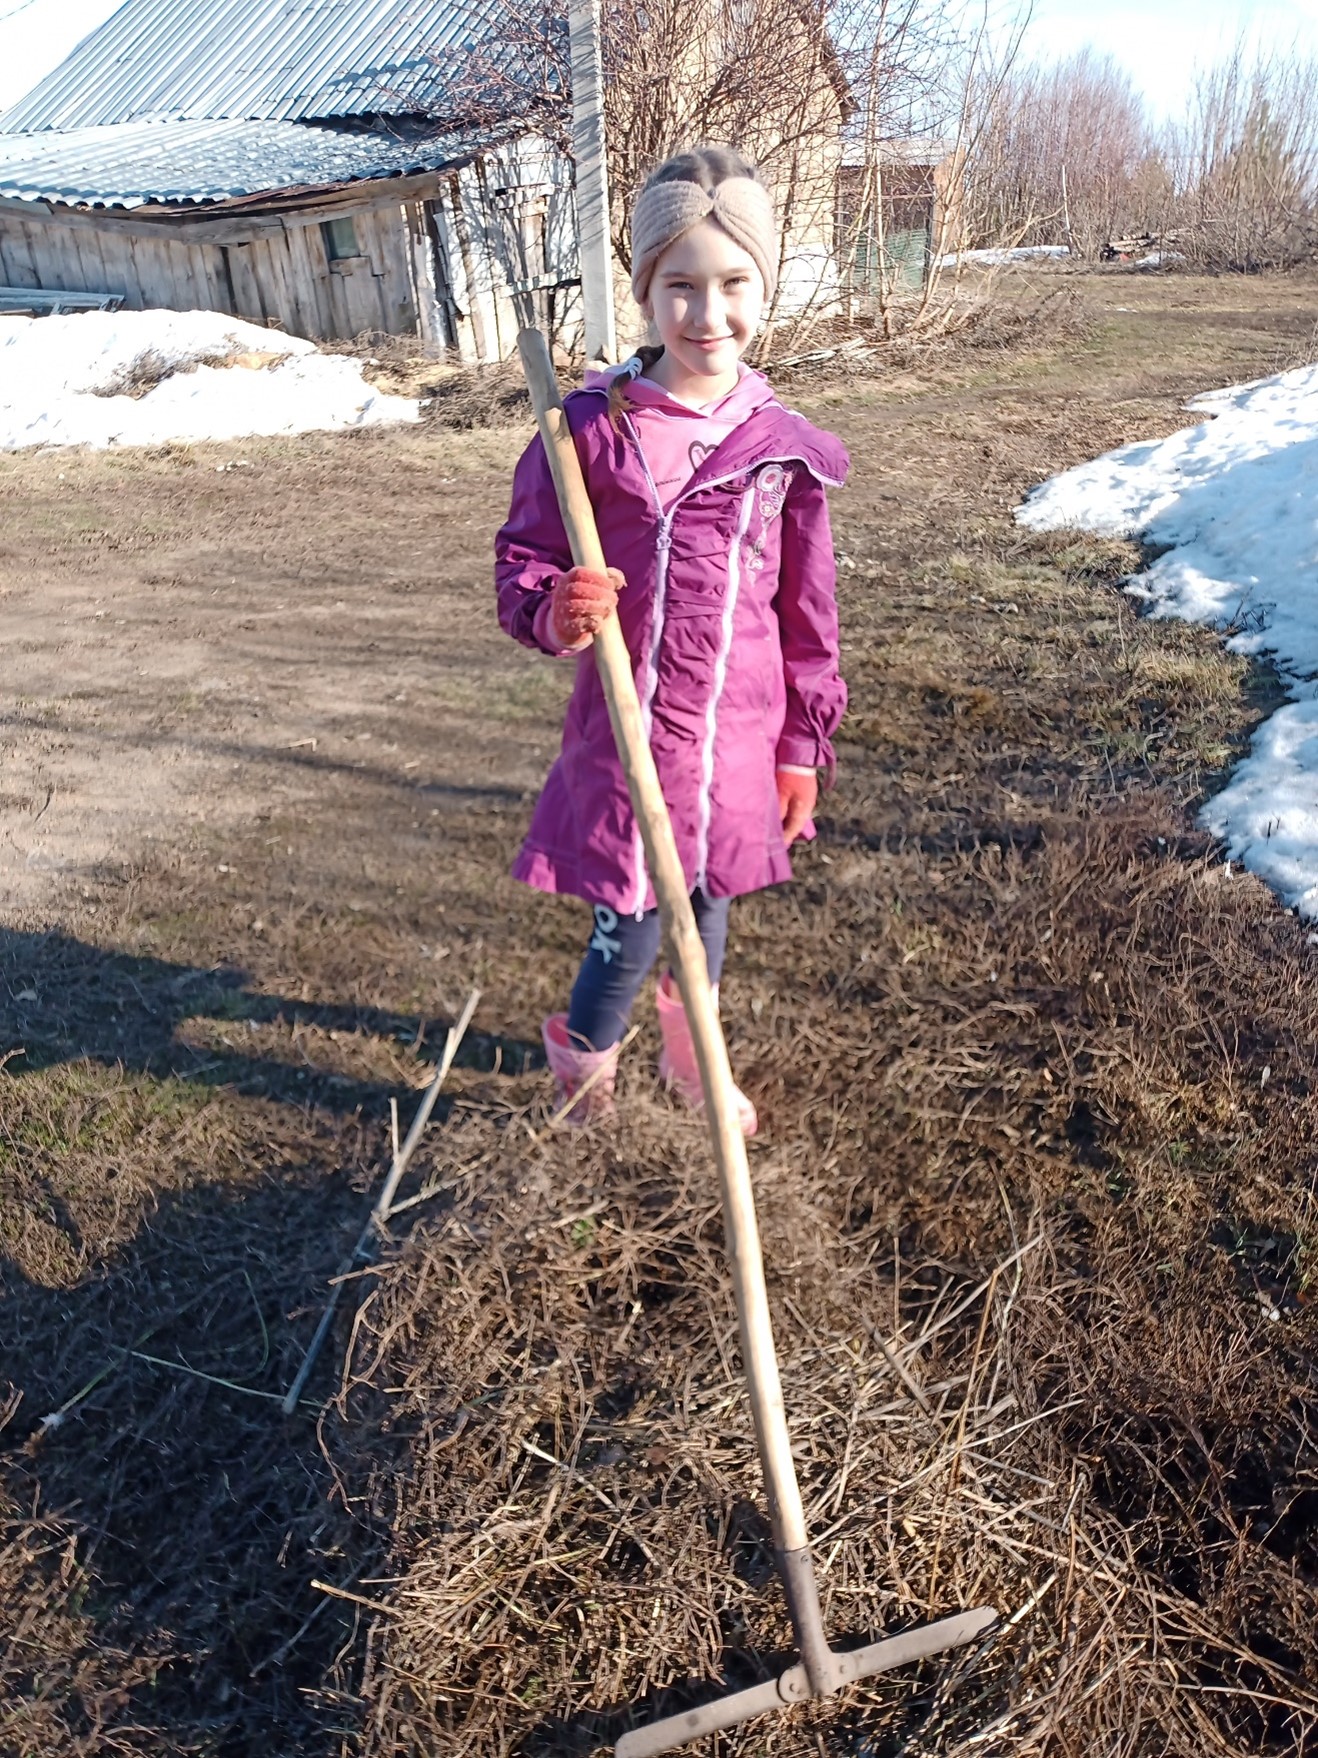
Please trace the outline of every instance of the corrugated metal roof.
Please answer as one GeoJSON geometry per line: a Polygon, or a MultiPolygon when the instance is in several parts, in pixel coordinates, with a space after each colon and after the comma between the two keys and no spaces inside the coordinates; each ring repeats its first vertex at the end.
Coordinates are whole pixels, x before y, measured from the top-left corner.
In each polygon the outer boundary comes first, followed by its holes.
{"type": "Polygon", "coordinates": [[[0,116],[0,133],[25,133],[142,121],[235,119],[290,120],[427,112],[442,104],[450,68],[490,32],[501,11],[501,0],[129,0],[26,96],[0,116]]]}
{"type": "Polygon", "coordinates": [[[177,123],[163,122],[83,128],[56,135],[0,136],[0,198],[134,209],[149,203],[211,203],[283,189],[404,175],[464,164],[491,141],[489,135],[460,134],[402,139],[379,133],[290,122],[227,120],[177,123]]]}

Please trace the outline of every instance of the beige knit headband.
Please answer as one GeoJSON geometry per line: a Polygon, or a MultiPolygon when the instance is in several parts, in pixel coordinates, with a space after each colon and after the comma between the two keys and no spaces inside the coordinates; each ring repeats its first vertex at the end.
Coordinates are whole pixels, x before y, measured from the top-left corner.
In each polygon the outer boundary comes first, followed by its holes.
{"type": "Polygon", "coordinates": [[[777,280],[778,242],[771,196],[761,183],[749,177],[727,178],[709,192],[694,182],[681,180],[659,182],[644,189],[636,201],[632,218],[632,291],[638,304],[645,304],[658,258],[670,244],[705,218],[712,218],[753,258],[764,280],[766,301],[772,300],[777,280]]]}

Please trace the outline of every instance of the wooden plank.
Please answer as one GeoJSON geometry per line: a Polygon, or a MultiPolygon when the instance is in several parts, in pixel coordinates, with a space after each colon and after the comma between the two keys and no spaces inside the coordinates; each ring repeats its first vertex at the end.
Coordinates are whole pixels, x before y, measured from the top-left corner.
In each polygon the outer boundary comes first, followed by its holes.
{"type": "Polygon", "coordinates": [[[417,333],[426,351],[437,354],[444,346],[444,323],[434,284],[433,247],[423,203],[413,202],[406,205],[406,240],[411,298],[416,314],[417,333]]]}
{"type": "Polygon", "coordinates": [[[421,327],[407,209],[400,207],[379,210],[377,228],[380,241],[382,273],[380,291],[386,331],[400,336],[419,335],[421,327]]]}
{"type": "Polygon", "coordinates": [[[182,241],[213,244],[236,241],[248,242],[257,236],[282,230],[282,222],[277,215],[250,214],[239,219],[200,221],[174,216],[166,211],[149,217],[137,210],[89,213],[38,203],[24,203],[0,198],[0,214],[25,218],[29,223],[79,230],[89,229],[131,236],[171,236],[182,241]]]}
{"type": "Polygon", "coordinates": [[[20,227],[18,241],[31,265],[32,285],[40,287],[43,283],[43,259],[42,240],[39,231],[31,226],[20,227]]]}
{"type": "Polygon", "coordinates": [[[282,244],[282,237],[277,242],[266,237],[255,241],[247,248],[252,271],[259,289],[260,301],[268,321],[273,319],[284,326],[287,321],[285,314],[286,303],[285,290],[280,271],[280,264],[272,247],[275,243],[282,244]]]}
{"type": "Polygon", "coordinates": [[[13,222],[0,216],[0,272],[6,285],[39,288],[42,284],[30,229],[24,222],[13,222]]]}
{"type": "Polygon", "coordinates": [[[122,269],[123,307],[130,310],[142,310],[145,304],[140,282],[140,272],[137,264],[131,239],[124,238],[117,241],[117,248],[122,269]]]}
{"type": "Polygon", "coordinates": [[[173,309],[177,301],[177,288],[165,245],[154,240],[139,239],[130,241],[143,308],[173,309]]]}
{"type": "MultiPolygon", "coordinates": [[[[280,271],[280,264],[274,253],[273,240],[267,236],[252,243],[250,249],[253,268],[261,287],[262,302],[267,314],[267,321],[273,320],[284,326],[287,322],[285,291],[280,271]]],[[[278,242],[282,245],[282,233],[278,242]]]]}
{"type": "Polygon", "coordinates": [[[300,316],[296,280],[289,255],[287,235],[281,232],[279,236],[264,240],[263,247],[271,283],[274,290],[278,317],[283,328],[290,333],[300,333],[300,316]]]}
{"type": "Polygon", "coordinates": [[[297,227],[289,233],[289,246],[292,259],[298,266],[303,287],[314,299],[314,311],[309,315],[312,326],[307,333],[317,338],[327,338],[332,334],[333,318],[331,303],[331,278],[323,234],[318,227],[297,227]]]}
{"type": "Polygon", "coordinates": [[[300,252],[295,243],[295,234],[285,233],[280,243],[290,300],[290,332],[305,336],[314,336],[316,329],[316,291],[313,279],[309,279],[307,267],[308,257],[305,239],[300,252]]]}
{"type": "Polygon", "coordinates": [[[456,238],[462,270],[462,292],[460,296],[470,323],[476,361],[485,361],[491,358],[488,328],[478,281],[471,236],[464,204],[465,199],[460,179],[455,173],[449,180],[446,214],[456,238]]]}
{"type": "Polygon", "coordinates": [[[476,261],[482,299],[492,321],[487,323],[487,335],[493,330],[493,346],[487,358],[496,361],[506,357],[504,328],[514,337],[520,326],[512,310],[510,298],[503,293],[504,277],[499,271],[494,251],[499,229],[489,188],[486,161],[479,157],[472,168],[469,180],[475,185],[471,206],[480,227],[476,235],[476,261]]]}
{"type": "Polygon", "coordinates": [[[90,231],[72,236],[82,267],[85,288],[89,291],[123,292],[122,284],[117,285],[105,258],[100,236],[90,231]]]}
{"type": "Polygon", "coordinates": [[[51,240],[54,268],[60,277],[58,285],[69,290],[103,290],[88,288],[82,262],[78,253],[76,237],[66,233],[52,234],[51,240]]]}
{"type": "Polygon", "coordinates": [[[195,252],[198,279],[204,284],[206,292],[206,308],[219,312],[228,312],[228,290],[220,251],[212,246],[197,245],[192,247],[195,252]]]}
{"type": "Polygon", "coordinates": [[[145,309],[154,303],[153,295],[156,291],[154,264],[150,250],[144,250],[143,258],[139,261],[136,241],[126,237],[118,241],[126,266],[126,304],[133,309],[145,309]],[[145,270],[147,285],[142,284],[145,270]]]}
{"type": "Polygon", "coordinates": [[[69,241],[66,235],[52,230],[41,238],[37,246],[42,286],[56,288],[68,286],[67,277],[72,271],[69,256],[69,241]]]}
{"type": "Polygon", "coordinates": [[[387,290],[388,276],[388,250],[386,236],[379,211],[372,211],[358,216],[355,222],[359,240],[359,247],[366,261],[356,270],[354,300],[362,330],[390,332],[387,290]]]}
{"type": "Polygon", "coordinates": [[[418,276],[419,282],[430,287],[433,293],[438,326],[437,339],[440,346],[461,352],[462,334],[462,315],[455,297],[450,235],[444,222],[441,201],[419,203],[430,249],[421,258],[418,276]]]}
{"type": "Polygon", "coordinates": [[[104,235],[102,243],[102,253],[111,277],[111,290],[123,293],[126,303],[131,304],[139,291],[137,281],[137,270],[133,257],[131,240],[113,235],[104,235]]]}
{"type": "Polygon", "coordinates": [[[158,302],[164,309],[187,309],[188,293],[186,268],[181,269],[177,258],[178,246],[168,239],[164,239],[154,246],[157,256],[160,291],[158,302]]]}
{"type": "Polygon", "coordinates": [[[385,206],[411,198],[435,195],[451,168],[440,171],[423,172],[409,177],[383,178],[308,191],[299,191],[275,198],[265,196],[247,206],[242,198],[225,204],[222,211],[227,220],[236,220],[239,215],[248,212],[266,217],[277,213],[289,224],[315,224],[328,215],[385,206]]]}
{"type": "Polygon", "coordinates": [[[435,196],[442,182],[441,173],[425,173],[412,177],[378,180],[272,201],[267,198],[248,212],[239,204],[216,205],[213,218],[198,218],[196,206],[181,208],[152,203],[149,209],[85,212],[55,204],[0,199],[0,214],[43,225],[112,232],[134,237],[167,235],[179,242],[215,245],[247,242],[288,229],[317,226],[324,218],[391,207],[405,200],[435,196]]]}
{"type": "Polygon", "coordinates": [[[369,259],[358,258],[352,265],[340,265],[346,272],[334,272],[334,278],[343,288],[343,306],[347,328],[344,333],[347,339],[353,339],[369,331],[378,331],[381,327],[382,316],[378,294],[378,281],[370,266],[369,259]]]}
{"type": "Polygon", "coordinates": [[[375,212],[362,210],[351,216],[357,240],[358,253],[368,259],[372,273],[379,273],[381,265],[381,240],[379,235],[378,218],[375,212]]]}
{"type": "Polygon", "coordinates": [[[305,245],[300,253],[295,246],[294,235],[285,233],[279,245],[281,251],[289,297],[289,328],[292,333],[304,336],[314,335],[316,322],[316,290],[313,281],[309,281],[306,267],[308,259],[305,245]]]}
{"type": "Polygon", "coordinates": [[[351,340],[354,334],[346,284],[347,277],[333,273],[329,276],[328,291],[331,316],[328,336],[334,339],[351,340]]]}
{"type": "Polygon", "coordinates": [[[331,318],[328,301],[328,288],[322,284],[328,277],[323,245],[319,235],[300,227],[285,233],[289,277],[297,316],[296,333],[316,340],[328,335],[331,318]]]}
{"type": "Polygon", "coordinates": [[[216,308],[232,315],[239,315],[234,283],[231,259],[231,247],[221,246],[216,248],[217,268],[220,289],[221,303],[216,308]]]}
{"type": "Polygon", "coordinates": [[[262,302],[260,285],[251,260],[252,245],[230,245],[228,249],[229,270],[234,292],[235,314],[254,322],[262,324],[267,316],[262,302]]]}
{"type": "Polygon", "coordinates": [[[209,279],[206,270],[205,254],[199,246],[180,243],[175,247],[185,269],[187,279],[191,309],[206,310],[211,308],[209,279]]]}
{"type": "Polygon", "coordinates": [[[320,227],[304,230],[302,235],[315,264],[318,294],[318,306],[323,336],[329,338],[338,335],[338,279],[331,273],[324,239],[320,227]]]}

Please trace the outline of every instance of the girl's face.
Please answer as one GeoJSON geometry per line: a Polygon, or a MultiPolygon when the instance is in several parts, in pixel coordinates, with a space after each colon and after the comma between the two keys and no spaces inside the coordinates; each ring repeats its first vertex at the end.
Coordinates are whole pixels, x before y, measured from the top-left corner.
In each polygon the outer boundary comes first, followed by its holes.
{"type": "Polygon", "coordinates": [[[671,368],[679,368],[690,385],[703,380],[711,396],[737,379],[737,363],[752,339],[762,316],[765,292],[763,279],[752,257],[712,219],[704,219],[673,242],[658,258],[645,311],[657,330],[671,368]]]}

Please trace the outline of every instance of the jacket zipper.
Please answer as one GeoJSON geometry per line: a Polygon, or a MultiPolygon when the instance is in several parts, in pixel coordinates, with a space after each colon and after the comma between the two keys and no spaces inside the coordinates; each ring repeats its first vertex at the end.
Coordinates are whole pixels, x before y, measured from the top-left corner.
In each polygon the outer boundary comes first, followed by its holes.
{"type": "MultiPolygon", "coordinates": [[[[640,698],[643,725],[648,745],[652,727],[652,708],[657,685],[659,651],[662,638],[673,521],[682,502],[705,489],[724,485],[768,464],[799,464],[817,474],[806,460],[796,455],[768,456],[727,475],[682,490],[666,512],[631,416],[624,414],[624,420],[641,463],[660,520],[656,545],[658,554],[652,627],[640,698]]],[[[729,606],[725,606],[724,636],[716,668],[714,692],[708,710],[699,807],[701,827],[695,890],[704,885],[711,800],[713,752],[717,706],[725,680],[732,635],[732,621],[729,606]]],[[[650,883],[639,823],[634,832],[635,893],[632,914],[641,919],[650,883]]],[[[737,591],[740,583],[739,546],[749,525],[754,493],[754,482],[748,488],[729,560],[729,574],[737,557],[737,591]]],[[[830,487],[841,487],[841,480],[820,476],[820,480],[830,487]]],[[[730,607],[735,610],[736,591],[730,586],[730,607]]]]}
{"type": "MultiPolygon", "coordinates": [[[[657,567],[651,633],[640,694],[643,727],[648,747],[651,734],[653,701],[657,686],[657,670],[665,607],[671,538],[671,514],[665,513],[658,490],[631,417],[624,416],[651,492],[660,521],[657,543],[657,567]]],[[[638,820],[634,832],[633,852],[635,883],[633,911],[638,921],[643,916],[649,881],[643,842],[638,820]]]]}
{"type": "Polygon", "coordinates": [[[737,528],[728,554],[728,592],[724,607],[722,632],[706,719],[706,733],[702,754],[701,783],[698,802],[697,870],[694,889],[703,890],[706,886],[710,824],[712,812],[712,791],[718,710],[725,685],[742,574],[741,551],[753,511],[755,486],[753,481],[745,493],[737,528]]]}

